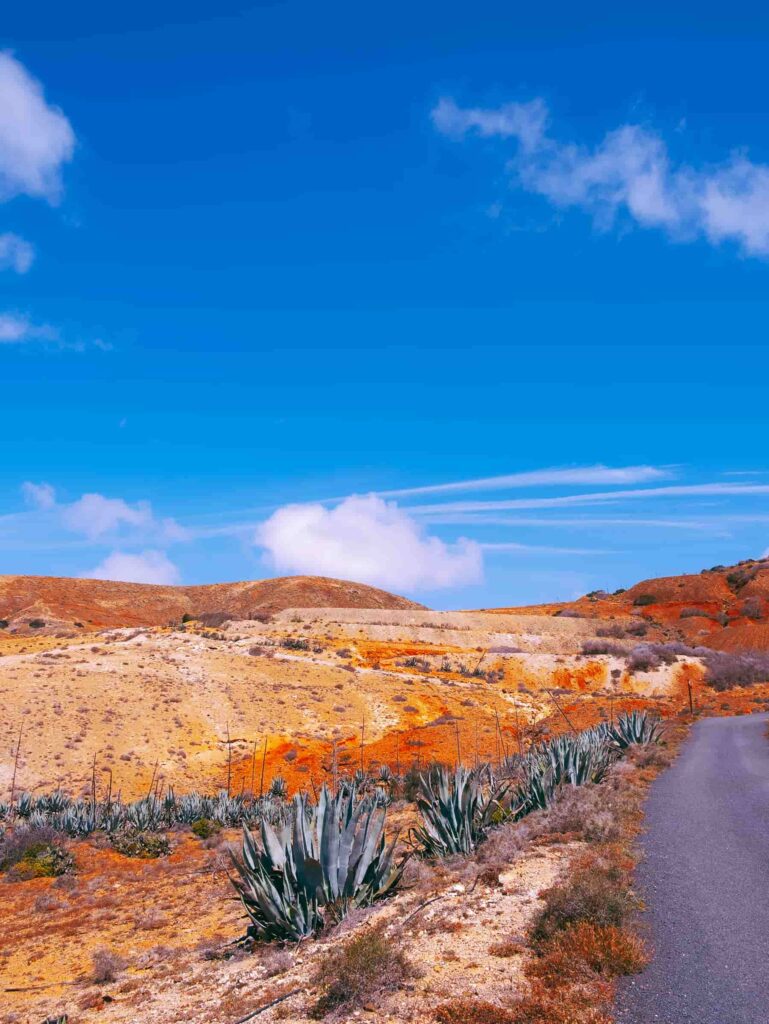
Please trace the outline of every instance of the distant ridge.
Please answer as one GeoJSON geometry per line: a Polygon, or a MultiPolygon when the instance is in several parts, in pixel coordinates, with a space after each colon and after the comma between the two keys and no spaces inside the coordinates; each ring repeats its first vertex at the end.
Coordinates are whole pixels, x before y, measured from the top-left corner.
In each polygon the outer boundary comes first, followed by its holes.
{"type": "Polygon", "coordinates": [[[545,604],[530,607],[487,609],[494,612],[514,611],[541,614],[574,616],[602,620],[622,619],[631,616],[642,619],[665,635],[658,638],[667,638],[727,651],[747,649],[769,650],[769,559],[749,559],[730,566],[716,565],[699,573],[646,579],[625,590],[610,593],[595,591],[572,602],[545,604]]]}
{"type": "Polygon", "coordinates": [[[419,609],[425,607],[407,599],[364,584],[324,577],[300,576],[196,586],[168,586],[61,577],[0,576],[0,619],[8,622],[7,630],[22,632],[70,628],[81,629],[128,626],[159,626],[179,622],[184,615],[193,616],[213,612],[228,612],[235,618],[248,618],[258,614],[271,614],[287,608],[311,608],[334,607],[346,608],[419,609]]]}

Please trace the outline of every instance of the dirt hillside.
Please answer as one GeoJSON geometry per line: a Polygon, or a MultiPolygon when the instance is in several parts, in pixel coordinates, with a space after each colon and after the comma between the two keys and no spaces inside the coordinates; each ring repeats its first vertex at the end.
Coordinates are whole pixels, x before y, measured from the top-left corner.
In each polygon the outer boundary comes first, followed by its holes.
{"type": "Polygon", "coordinates": [[[259,613],[271,614],[286,608],[311,608],[330,607],[349,608],[418,609],[422,606],[406,599],[366,585],[328,578],[303,576],[186,587],[150,585],[86,579],[24,576],[0,576],[0,620],[6,621],[9,632],[61,629],[88,629],[104,627],[164,626],[179,622],[185,615],[194,617],[204,613],[225,612],[238,619],[247,619],[259,613]]]}
{"type": "Polygon", "coordinates": [[[769,559],[743,561],[733,566],[714,566],[699,573],[646,579],[625,590],[610,593],[595,591],[569,603],[557,603],[526,608],[504,608],[489,610],[499,614],[521,613],[605,620],[640,618],[650,627],[654,639],[673,640],[730,651],[745,649],[769,650],[769,559]]]}

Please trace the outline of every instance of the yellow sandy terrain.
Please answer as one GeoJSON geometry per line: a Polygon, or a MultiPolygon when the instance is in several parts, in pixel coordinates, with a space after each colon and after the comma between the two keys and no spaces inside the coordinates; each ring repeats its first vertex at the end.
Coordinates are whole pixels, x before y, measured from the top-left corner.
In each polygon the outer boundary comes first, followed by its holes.
{"type": "MultiPolygon", "coordinates": [[[[702,688],[700,666],[692,659],[633,677],[625,672],[623,658],[579,654],[596,625],[586,620],[529,614],[439,613],[415,609],[286,609],[264,622],[236,620],[216,629],[189,622],[185,627],[113,629],[76,637],[5,635],[0,643],[0,800],[8,797],[21,728],[16,790],[47,791],[58,786],[76,794],[90,787],[94,762],[100,796],[110,785],[126,799],[145,795],[151,782],[179,793],[195,789],[214,791],[230,782],[231,791],[259,789],[265,739],[264,784],[280,773],[293,789],[316,786],[329,776],[334,749],[341,771],[387,763],[394,769],[439,760],[495,760],[549,731],[591,724],[624,708],[652,706],[667,716],[687,708],[689,680],[697,700],[725,713],[748,710],[767,696],[765,687],[715,696],[702,688]]],[[[146,863],[120,856],[98,839],[72,843],[77,869],[73,877],[0,883],[0,970],[3,1024],[39,1024],[47,1015],[68,1012],[71,1021],[230,1024],[271,998],[304,984],[323,943],[304,944],[276,969],[275,953],[232,959],[206,959],[205,949],[225,950],[243,932],[244,918],[226,877],[225,841],[238,839],[234,831],[205,844],[184,831],[171,835],[172,854],[146,863]],[[124,961],[116,982],[100,987],[89,982],[92,954],[104,946],[124,961]]],[[[516,858],[501,887],[445,888],[440,901],[418,916],[408,943],[423,972],[409,990],[392,998],[382,1021],[431,1021],[431,1008],[442,998],[468,992],[492,999],[521,985],[520,957],[494,961],[493,944],[524,929],[540,891],[552,882],[569,850],[553,847],[516,858]]],[[[424,891],[405,892],[375,914],[407,917],[425,897],[424,891]]],[[[303,1021],[308,1001],[294,996],[259,1019],[303,1021]]]]}

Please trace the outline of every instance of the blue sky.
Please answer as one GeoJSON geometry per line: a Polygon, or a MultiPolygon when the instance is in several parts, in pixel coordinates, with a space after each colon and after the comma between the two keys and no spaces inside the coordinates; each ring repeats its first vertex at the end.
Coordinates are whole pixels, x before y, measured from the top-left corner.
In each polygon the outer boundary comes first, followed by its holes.
{"type": "Polygon", "coordinates": [[[436,607],[487,606],[558,598],[762,554],[769,546],[766,378],[769,265],[769,143],[765,78],[769,16],[755,5],[566,5],[530,10],[503,3],[450,4],[164,3],[118,10],[90,3],[18,5],[3,18],[0,73],[0,571],[198,583],[308,571],[355,577],[412,595],[436,607]],[[388,493],[478,479],[453,490],[388,493]]]}

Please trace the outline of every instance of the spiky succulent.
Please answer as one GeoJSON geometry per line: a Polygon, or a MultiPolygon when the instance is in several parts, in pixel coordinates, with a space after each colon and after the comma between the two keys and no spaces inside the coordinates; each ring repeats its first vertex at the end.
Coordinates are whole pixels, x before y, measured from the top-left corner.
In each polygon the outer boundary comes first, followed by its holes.
{"type": "Polygon", "coordinates": [[[473,773],[459,766],[452,772],[442,767],[431,772],[430,777],[420,776],[419,789],[416,800],[423,824],[412,831],[412,840],[420,849],[423,855],[431,858],[470,853],[484,839],[496,821],[506,814],[504,804],[507,785],[495,788],[483,785],[473,773]]]}
{"type": "Polygon", "coordinates": [[[265,820],[261,821],[259,841],[244,826],[241,858],[230,853],[237,873],[231,880],[240,897],[250,921],[248,937],[269,941],[298,941],[317,933],[327,921],[342,919],[351,907],[366,906],[393,893],[402,878],[403,864],[393,865],[395,840],[387,845],[384,836],[385,812],[357,800],[353,794],[332,794],[323,786],[316,806],[311,806],[304,793],[294,797],[294,811],[292,823],[276,830],[265,820]]]}
{"type": "Polygon", "coordinates": [[[610,740],[617,748],[624,750],[633,745],[643,745],[656,744],[661,742],[663,731],[659,718],[652,717],[646,712],[633,711],[619,716],[616,724],[607,730],[607,735],[610,740]]]}

